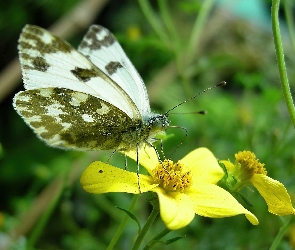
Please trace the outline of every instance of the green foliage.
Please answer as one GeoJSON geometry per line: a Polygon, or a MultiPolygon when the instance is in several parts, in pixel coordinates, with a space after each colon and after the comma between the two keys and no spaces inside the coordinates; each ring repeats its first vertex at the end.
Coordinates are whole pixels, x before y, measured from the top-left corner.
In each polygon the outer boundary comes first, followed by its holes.
{"type": "Polygon", "coordinates": [[[16,35],[25,24],[30,23],[34,23],[41,20],[45,23],[46,27],[47,26],[60,17],[65,14],[77,4],[79,0],[65,0],[61,1],[51,0],[41,0],[37,1],[27,0],[12,0],[8,2],[6,1],[1,1],[0,6],[0,30],[2,35],[2,39],[10,38],[12,35],[16,35]]]}

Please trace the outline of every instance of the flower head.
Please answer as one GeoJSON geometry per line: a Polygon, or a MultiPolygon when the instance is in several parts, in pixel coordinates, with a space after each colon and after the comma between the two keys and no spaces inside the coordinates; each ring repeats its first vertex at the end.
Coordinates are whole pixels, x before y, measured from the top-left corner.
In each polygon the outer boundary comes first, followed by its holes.
{"type": "MultiPolygon", "coordinates": [[[[207,148],[199,148],[191,152],[182,159],[176,163],[167,159],[160,163],[153,148],[147,148],[139,153],[139,163],[146,168],[150,175],[139,175],[140,187],[141,192],[153,191],[157,193],[159,200],[161,218],[169,229],[174,230],[181,228],[189,224],[193,219],[196,214],[203,216],[214,218],[228,217],[240,214],[244,214],[252,224],[257,225],[258,221],[256,217],[246,209],[228,192],[216,185],[218,181],[222,178],[224,174],[213,154],[207,148]]],[[[83,173],[80,181],[85,191],[93,193],[118,192],[139,193],[138,184],[138,179],[136,173],[126,171],[101,162],[94,162],[83,173]]],[[[127,155],[136,160],[136,152],[128,152],[127,155]]]]}
{"type": "Polygon", "coordinates": [[[160,187],[164,188],[165,190],[173,192],[174,191],[178,192],[182,192],[186,189],[190,187],[192,184],[192,176],[190,171],[184,171],[184,165],[179,161],[176,163],[170,160],[165,159],[164,162],[158,162],[155,168],[153,169],[152,174],[152,175],[157,183],[158,182],[160,187]]]}
{"type": "Polygon", "coordinates": [[[247,185],[252,184],[258,191],[267,203],[269,212],[270,212],[276,215],[282,215],[295,214],[295,210],[292,205],[290,197],[286,189],[282,183],[267,176],[267,172],[265,168],[264,169],[264,164],[260,163],[255,154],[249,151],[242,151],[234,155],[236,160],[234,164],[229,161],[220,161],[226,168],[227,173],[227,177],[224,183],[231,192],[237,192],[247,185]]]}

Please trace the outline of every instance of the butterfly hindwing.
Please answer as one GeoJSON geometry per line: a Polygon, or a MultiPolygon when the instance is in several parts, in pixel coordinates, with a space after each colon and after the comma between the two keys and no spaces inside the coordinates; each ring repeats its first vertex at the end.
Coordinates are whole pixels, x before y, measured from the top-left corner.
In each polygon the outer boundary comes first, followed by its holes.
{"type": "MultiPolygon", "coordinates": [[[[68,148],[83,150],[95,150],[100,149],[104,150],[111,149],[124,149],[126,142],[128,135],[133,133],[135,121],[130,119],[124,112],[104,101],[87,94],[67,89],[59,88],[44,88],[42,89],[29,90],[20,92],[15,96],[14,101],[15,108],[18,112],[40,137],[50,145],[55,147],[68,148]]],[[[137,120],[137,126],[141,126],[141,121],[137,120]]]]}

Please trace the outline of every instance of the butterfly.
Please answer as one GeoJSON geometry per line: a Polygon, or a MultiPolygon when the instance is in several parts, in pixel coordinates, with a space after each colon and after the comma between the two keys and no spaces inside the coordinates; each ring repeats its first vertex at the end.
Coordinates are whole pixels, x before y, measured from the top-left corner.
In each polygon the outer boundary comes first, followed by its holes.
{"type": "Polygon", "coordinates": [[[72,47],[69,43],[38,26],[26,25],[20,35],[18,48],[25,91],[18,92],[13,99],[13,106],[18,113],[37,135],[42,140],[52,147],[65,149],[86,150],[105,150],[126,151],[138,149],[145,144],[152,145],[156,135],[165,131],[170,123],[166,114],[158,114],[151,111],[147,90],[142,79],[116,39],[107,28],[97,25],[92,25],[87,32],[77,50],[72,47]]]}

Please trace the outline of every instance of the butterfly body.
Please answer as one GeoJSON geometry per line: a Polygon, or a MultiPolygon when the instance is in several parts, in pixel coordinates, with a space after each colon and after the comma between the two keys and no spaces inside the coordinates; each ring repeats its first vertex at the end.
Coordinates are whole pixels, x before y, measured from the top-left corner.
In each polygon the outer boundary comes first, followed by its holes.
{"type": "Polygon", "coordinates": [[[151,113],[147,92],[144,84],[139,75],[115,38],[107,29],[96,25],[92,25],[81,43],[77,51],[70,44],[39,27],[26,24],[19,39],[19,51],[25,89],[15,95],[13,102],[14,108],[41,139],[51,146],[66,149],[89,150],[111,150],[126,151],[135,149],[145,143],[151,144],[156,135],[165,131],[169,124],[167,116],[151,113]]]}

